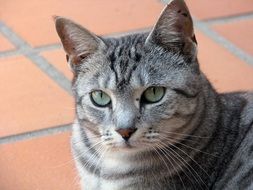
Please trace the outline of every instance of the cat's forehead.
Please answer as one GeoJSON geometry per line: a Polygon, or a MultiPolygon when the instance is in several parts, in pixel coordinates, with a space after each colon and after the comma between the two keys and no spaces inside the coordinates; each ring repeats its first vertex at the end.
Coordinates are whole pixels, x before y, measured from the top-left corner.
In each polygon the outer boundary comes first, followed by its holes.
{"type": "Polygon", "coordinates": [[[169,67],[180,68],[184,67],[187,69],[192,66],[192,63],[195,63],[196,60],[192,61],[186,60],[186,56],[182,54],[182,52],[177,49],[167,49],[158,44],[154,44],[146,43],[147,38],[149,33],[142,33],[136,34],[128,35],[116,38],[112,38],[104,39],[107,45],[107,47],[104,52],[107,58],[111,64],[121,65],[121,66],[125,64],[127,66],[135,63],[136,65],[141,64],[146,67],[151,66],[151,67],[155,66],[158,62],[165,64],[162,66],[169,67]],[[183,64],[186,63],[188,64],[183,64]]]}
{"type": "MultiPolygon", "coordinates": [[[[101,66],[99,73],[103,72],[109,74],[110,78],[109,82],[114,89],[125,89],[127,85],[132,85],[131,81],[133,74],[137,69],[137,67],[142,67],[143,61],[142,61],[145,54],[144,46],[146,38],[148,34],[135,34],[133,35],[128,35],[116,38],[105,39],[105,43],[108,45],[104,52],[106,65],[105,63],[102,68],[101,66]]],[[[104,78],[104,77],[109,78],[103,74],[101,77],[104,78]]]]}
{"type": "Polygon", "coordinates": [[[123,57],[125,58],[132,59],[137,62],[139,61],[143,53],[144,49],[144,44],[148,34],[135,34],[131,35],[128,35],[116,38],[111,38],[105,39],[107,45],[106,54],[109,57],[110,61],[110,62],[114,62],[123,57]]]}

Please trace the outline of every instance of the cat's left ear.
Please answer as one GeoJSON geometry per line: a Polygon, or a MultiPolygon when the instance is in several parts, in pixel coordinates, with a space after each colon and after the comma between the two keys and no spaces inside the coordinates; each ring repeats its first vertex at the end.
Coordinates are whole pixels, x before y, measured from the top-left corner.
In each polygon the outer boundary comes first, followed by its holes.
{"type": "Polygon", "coordinates": [[[75,67],[79,65],[79,64],[84,62],[87,57],[93,54],[100,49],[102,49],[106,47],[105,42],[104,44],[103,40],[80,25],[68,19],[61,17],[56,16],[54,17],[56,29],[59,36],[63,45],[65,51],[67,55],[67,59],[73,71],[74,69],[75,71],[75,67]]]}
{"type": "Polygon", "coordinates": [[[186,54],[196,54],[197,41],[196,40],[193,28],[193,22],[188,8],[184,1],[185,0],[171,0],[164,9],[159,18],[153,29],[146,40],[146,44],[150,43],[154,43],[168,49],[177,48],[181,50],[186,54]]]}

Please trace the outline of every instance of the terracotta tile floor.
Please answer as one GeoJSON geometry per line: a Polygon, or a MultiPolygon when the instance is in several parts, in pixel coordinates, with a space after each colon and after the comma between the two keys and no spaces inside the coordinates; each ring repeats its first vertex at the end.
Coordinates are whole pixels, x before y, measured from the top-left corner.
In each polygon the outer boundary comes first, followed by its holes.
{"type": "Polygon", "coordinates": [[[253,37],[252,39],[253,31],[253,15],[251,19],[243,20],[242,20],[235,22],[227,23],[216,25],[213,26],[214,30],[215,30],[220,34],[224,36],[228,39],[233,43],[242,49],[249,54],[253,55],[253,37]]]}
{"type": "Polygon", "coordinates": [[[0,48],[0,52],[14,49],[16,48],[7,40],[9,39],[6,39],[0,32],[0,44],[1,44],[0,48]]]}
{"type": "MultiPolygon", "coordinates": [[[[59,15],[71,18],[84,25],[98,34],[111,35],[115,33],[132,31],[150,28],[157,18],[164,5],[158,0],[146,0],[138,1],[134,0],[122,1],[107,0],[103,1],[95,0],[77,0],[72,2],[65,0],[47,0],[43,1],[31,0],[23,1],[11,0],[0,2],[0,90],[1,94],[0,103],[0,190],[43,190],[47,189],[62,190],[79,189],[77,174],[71,156],[69,143],[71,124],[74,118],[74,106],[70,91],[70,82],[72,74],[66,63],[64,53],[57,37],[51,15],[59,15]]],[[[213,83],[216,89],[221,92],[239,90],[253,90],[253,40],[252,36],[253,30],[253,0],[186,0],[195,19],[196,33],[199,45],[199,55],[200,65],[206,75],[213,83]]]]}
{"type": "Polygon", "coordinates": [[[211,0],[213,1],[207,0],[186,0],[186,1],[189,5],[190,10],[191,10],[198,19],[206,19],[204,20],[210,19],[223,17],[227,17],[244,14],[251,13],[252,13],[253,9],[253,1],[251,0],[211,0]]]}

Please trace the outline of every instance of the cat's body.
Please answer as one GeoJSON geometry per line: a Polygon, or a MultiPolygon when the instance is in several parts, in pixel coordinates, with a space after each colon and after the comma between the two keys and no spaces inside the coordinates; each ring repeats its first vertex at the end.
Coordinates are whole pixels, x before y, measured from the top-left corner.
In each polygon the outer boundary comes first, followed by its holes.
{"type": "Polygon", "coordinates": [[[174,0],[166,8],[150,34],[137,34],[116,38],[103,39],[91,33],[73,22],[63,18],[56,18],[56,27],[66,52],[68,61],[74,71],[73,90],[76,102],[76,112],[77,118],[73,127],[72,146],[73,153],[81,179],[82,189],[93,190],[152,190],[211,189],[220,190],[253,189],[253,93],[242,93],[218,94],[213,88],[199,68],[196,50],[196,42],[188,9],[182,0],[174,0]]]}

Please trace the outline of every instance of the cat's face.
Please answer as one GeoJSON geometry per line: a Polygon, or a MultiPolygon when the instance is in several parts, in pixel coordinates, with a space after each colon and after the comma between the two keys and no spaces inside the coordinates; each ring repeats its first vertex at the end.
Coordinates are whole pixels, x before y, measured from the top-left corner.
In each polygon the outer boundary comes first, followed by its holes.
{"type": "Polygon", "coordinates": [[[152,148],[155,146],[162,146],[162,142],[166,141],[170,138],[176,140],[179,138],[176,134],[192,129],[190,123],[193,116],[196,112],[199,94],[201,89],[200,78],[200,74],[196,57],[196,43],[192,25],[192,20],[188,10],[183,1],[178,0],[171,3],[166,7],[156,25],[150,34],[138,34],[112,39],[102,39],[69,20],[62,18],[56,18],[56,24],[57,30],[68,56],[68,61],[72,68],[74,74],[73,89],[76,101],[76,112],[78,121],[83,127],[87,129],[87,135],[93,143],[102,142],[103,146],[110,148],[116,151],[127,150],[143,150],[152,148]]]}

